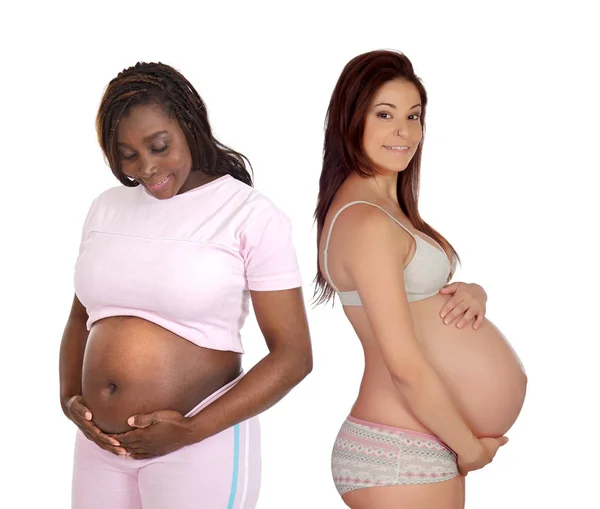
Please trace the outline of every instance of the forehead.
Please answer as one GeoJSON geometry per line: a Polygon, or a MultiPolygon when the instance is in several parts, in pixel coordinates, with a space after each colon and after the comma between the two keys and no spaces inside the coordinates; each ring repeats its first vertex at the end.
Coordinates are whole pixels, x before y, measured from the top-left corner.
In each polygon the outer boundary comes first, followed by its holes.
{"type": "Polygon", "coordinates": [[[173,131],[180,132],[180,127],[176,118],[165,113],[161,106],[153,104],[151,105],[139,105],[133,106],[119,122],[117,132],[117,139],[120,141],[130,138],[145,138],[159,131],[173,131]]]}
{"type": "Polygon", "coordinates": [[[371,102],[371,106],[382,102],[393,104],[399,108],[409,108],[421,102],[420,94],[417,88],[413,83],[400,79],[396,79],[384,83],[375,93],[371,102]]]}

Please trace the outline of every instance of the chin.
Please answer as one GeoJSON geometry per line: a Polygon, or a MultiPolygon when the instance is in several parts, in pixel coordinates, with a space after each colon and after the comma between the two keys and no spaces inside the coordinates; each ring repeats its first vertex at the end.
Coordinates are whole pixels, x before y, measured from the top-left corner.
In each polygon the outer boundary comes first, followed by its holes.
{"type": "Polygon", "coordinates": [[[383,161],[379,161],[375,158],[368,158],[371,160],[376,171],[384,175],[389,174],[398,174],[406,170],[412,159],[412,155],[411,157],[403,160],[395,160],[395,164],[388,160],[383,161]]]}
{"type": "Polygon", "coordinates": [[[177,192],[173,192],[172,190],[165,190],[160,192],[156,192],[156,193],[148,189],[147,188],[148,193],[153,197],[156,199],[161,200],[166,200],[171,198],[175,196],[177,192]]]}
{"type": "Polygon", "coordinates": [[[389,175],[398,174],[404,171],[405,171],[408,166],[408,165],[401,167],[379,164],[375,163],[375,167],[377,171],[378,172],[383,175],[389,175]]]}

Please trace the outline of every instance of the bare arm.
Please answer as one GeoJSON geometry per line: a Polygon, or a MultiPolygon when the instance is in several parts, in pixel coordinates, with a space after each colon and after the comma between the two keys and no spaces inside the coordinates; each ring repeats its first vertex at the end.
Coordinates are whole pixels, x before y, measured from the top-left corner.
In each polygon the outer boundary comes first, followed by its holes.
{"type": "Polygon", "coordinates": [[[76,296],[74,296],[71,310],[64,330],[60,348],[59,365],[60,389],[60,400],[63,411],[67,417],[71,418],[67,409],[67,405],[69,401],[73,396],[81,394],[81,384],[83,357],[88,335],[86,324],[88,317],[87,313],[84,307],[76,296]]]}
{"type": "Polygon", "coordinates": [[[81,384],[82,378],[83,358],[88,336],[86,324],[88,317],[86,309],[75,295],[72,306],[64,331],[60,349],[59,366],[60,388],[60,400],[62,409],[65,415],[76,424],[85,436],[102,448],[114,454],[125,455],[125,449],[120,447],[118,441],[102,432],[93,422],[93,415],[86,405],[81,395],[82,389],[81,384]]]}
{"type": "Polygon", "coordinates": [[[228,392],[194,416],[188,420],[194,442],[198,442],[234,425],[257,415],[271,407],[280,400],[312,370],[312,352],[309,331],[301,288],[280,291],[251,291],[252,301],[257,320],[269,348],[269,354],[259,362],[228,392]]]}
{"type": "Polygon", "coordinates": [[[379,210],[362,210],[361,216],[353,215],[353,234],[346,258],[347,269],[360,294],[364,309],[385,363],[396,386],[416,416],[431,430],[460,456],[467,458],[479,458],[482,454],[482,445],[465,422],[445,385],[423,352],[416,337],[404,285],[403,262],[410,248],[410,237],[399,231],[396,225],[379,210]]]}

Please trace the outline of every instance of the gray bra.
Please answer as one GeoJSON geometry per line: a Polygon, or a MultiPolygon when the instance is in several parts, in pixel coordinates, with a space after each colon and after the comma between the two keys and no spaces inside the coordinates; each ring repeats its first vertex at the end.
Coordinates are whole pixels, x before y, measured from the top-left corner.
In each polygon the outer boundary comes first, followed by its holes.
{"type": "Polygon", "coordinates": [[[328,270],[328,251],[331,234],[335,221],[344,210],[354,204],[367,204],[378,208],[384,212],[415,239],[416,249],[413,257],[404,269],[405,290],[409,302],[415,302],[432,296],[438,293],[440,289],[446,285],[450,275],[454,272],[457,258],[453,257],[452,265],[445,252],[438,243],[440,250],[413,233],[383,208],[378,205],[365,201],[355,201],[346,204],[337,211],[332,220],[327,237],[324,252],[324,264],[325,274],[329,282],[339,297],[341,303],[345,306],[363,306],[357,290],[340,292],[333,283],[328,270]]]}

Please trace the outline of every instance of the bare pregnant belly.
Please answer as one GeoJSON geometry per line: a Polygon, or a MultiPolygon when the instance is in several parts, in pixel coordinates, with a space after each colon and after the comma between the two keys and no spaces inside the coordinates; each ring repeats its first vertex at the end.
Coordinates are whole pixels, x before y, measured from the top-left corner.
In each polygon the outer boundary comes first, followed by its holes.
{"type": "Polygon", "coordinates": [[[82,395],[93,416],[93,422],[106,433],[117,433],[131,429],[126,420],[133,415],[167,409],[175,410],[185,415],[202,400],[236,377],[241,372],[241,357],[238,353],[213,350],[200,347],[177,335],[151,322],[135,317],[112,317],[101,320],[95,324],[89,334],[84,357],[82,379],[82,395]]]}
{"type": "Polygon", "coordinates": [[[474,433],[479,436],[503,436],[517,419],[524,402],[527,380],[521,363],[511,346],[499,330],[487,318],[479,329],[475,331],[471,324],[462,329],[458,329],[455,324],[445,325],[438,314],[449,297],[438,294],[432,298],[412,304],[411,309],[415,326],[415,331],[429,358],[448,387],[474,433]]]}

